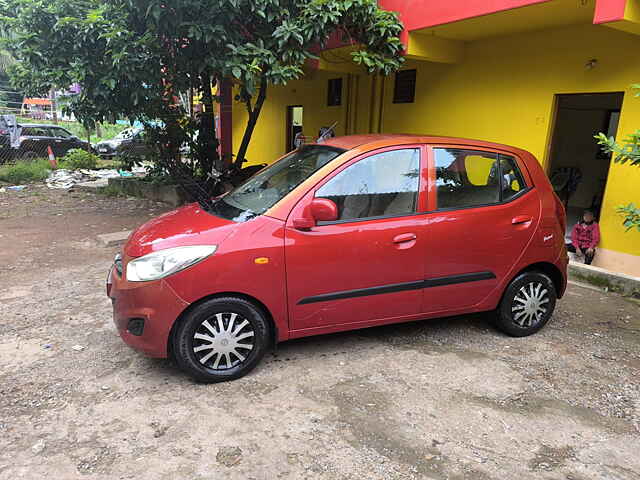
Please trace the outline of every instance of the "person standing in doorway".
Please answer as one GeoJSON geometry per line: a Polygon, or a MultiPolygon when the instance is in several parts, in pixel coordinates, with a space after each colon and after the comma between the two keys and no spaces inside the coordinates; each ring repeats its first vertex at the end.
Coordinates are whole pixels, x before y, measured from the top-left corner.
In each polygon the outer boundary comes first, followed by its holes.
{"type": "Polygon", "coordinates": [[[574,226],[571,235],[572,243],[568,246],[568,250],[579,255],[584,255],[584,264],[591,265],[596,252],[596,247],[600,239],[600,233],[599,226],[595,219],[593,212],[590,210],[584,210],[583,219],[574,226]]]}

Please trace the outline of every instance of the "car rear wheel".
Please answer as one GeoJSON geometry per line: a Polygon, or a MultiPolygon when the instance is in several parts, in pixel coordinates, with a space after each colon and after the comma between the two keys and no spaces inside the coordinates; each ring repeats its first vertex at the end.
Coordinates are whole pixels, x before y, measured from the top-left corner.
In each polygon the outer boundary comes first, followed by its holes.
{"type": "Polygon", "coordinates": [[[264,355],[269,345],[270,333],[270,326],[263,312],[249,301],[234,297],[223,297],[209,300],[197,306],[187,314],[179,326],[174,337],[174,353],[178,366],[195,379],[202,382],[211,383],[237,379],[247,374],[257,365],[264,355]]]}
{"type": "Polygon", "coordinates": [[[498,309],[496,326],[501,330],[509,335],[517,337],[527,336],[537,332],[548,322],[553,313],[557,299],[555,287],[552,280],[546,275],[540,272],[524,272],[514,279],[508,286],[498,309]]]}

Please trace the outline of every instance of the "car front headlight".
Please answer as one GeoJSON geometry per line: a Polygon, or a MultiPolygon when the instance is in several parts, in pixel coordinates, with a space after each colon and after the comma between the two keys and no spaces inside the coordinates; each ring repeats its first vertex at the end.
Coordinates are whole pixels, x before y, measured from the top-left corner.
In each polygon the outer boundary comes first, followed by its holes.
{"type": "Polygon", "coordinates": [[[130,261],[126,267],[126,277],[128,281],[137,282],[150,281],[160,279],[189,267],[199,262],[214,253],[217,249],[217,245],[190,246],[171,248],[151,253],[130,261]]]}

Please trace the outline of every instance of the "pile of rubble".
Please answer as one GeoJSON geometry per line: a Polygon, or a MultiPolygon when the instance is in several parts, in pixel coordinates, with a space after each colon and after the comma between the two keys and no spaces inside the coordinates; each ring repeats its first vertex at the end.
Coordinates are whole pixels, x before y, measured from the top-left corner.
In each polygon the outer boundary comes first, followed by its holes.
{"type": "Polygon", "coordinates": [[[73,171],[64,169],[52,170],[45,182],[49,188],[62,189],[69,189],[78,184],[90,182],[101,181],[106,185],[109,178],[136,176],[144,175],[146,171],[144,167],[135,167],[130,171],[125,171],[113,169],[107,169],[93,170],[81,169],[73,171]]]}

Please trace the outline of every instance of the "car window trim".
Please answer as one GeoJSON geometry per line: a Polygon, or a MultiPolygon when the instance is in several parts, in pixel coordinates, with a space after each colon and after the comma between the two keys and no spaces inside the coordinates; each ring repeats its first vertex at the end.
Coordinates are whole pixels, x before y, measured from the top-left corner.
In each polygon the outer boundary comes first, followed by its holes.
{"type": "Polygon", "coordinates": [[[318,227],[322,226],[339,224],[354,223],[358,223],[366,221],[381,220],[389,219],[394,218],[398,218],[411,217],[423,215],[430,212],[419,211],[421,212],[415,212],[404,214],[395,214],[376,216],[359,218],[357,219],[349,219],[330,221],[321,221],[316,223],[318,227]]]}
{"type": "Polygon", "coordinates": [[[424,213],[430,213],[445,212],[478,208],[490,207],[506,205],[523,196],[527,193],[531,191],[535,190],[535,187],[528,187],[523,189],[506,201],[490,203],[460,207],[447,207],[431,210],[424,213]]]}
{"type": "Polygon", "coordinates": [[[367,152],[352,159],[334,171],[326,177],[312,189],[312,198],[316,198],[317,191],[343,171],[357,163],[373,156],[391,151],[404,150],[418,150],[419,158],[419,165],[418,188],[414,212],[403,214],[394,214],[388,215],[339,220],[323,222],[317,222],[316,226],[320,226],[351,223],[359,223],[364,221],[379,220],[383,219],[408,217],[425,214],[419,209],[421,196],[426,195],[423,175],[424,171],[428,169],[427,154],[426,148],[428,144],[420,143],[416,144],[397,145],[381,148],[367,152]]]}
{"type": "Polygon", "coordinates": [[[502,181],[503,177],[502,166],[502,157],[509,158],[513,159],[515,163],[515,167],[518,171],[520,179],[524,182],[524,188],[519,191],[514,195],[509,199],[511,199],[519,195],[523,191],[530,187],[529,186],[518,164],[517,157],[500,153],[497,153],[499,186],[500,184],[499,192],[500,204],[508,203],[508,201],[505,202],[503,197],[504,193],[504,188],[502,188],[502,181]]]}

